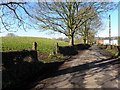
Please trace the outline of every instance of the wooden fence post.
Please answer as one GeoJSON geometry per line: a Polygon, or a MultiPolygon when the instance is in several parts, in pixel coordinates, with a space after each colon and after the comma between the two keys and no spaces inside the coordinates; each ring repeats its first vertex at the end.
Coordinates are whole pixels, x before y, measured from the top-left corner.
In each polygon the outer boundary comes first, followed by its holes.
{"type": "Polygon", "coordinates": [[[120,46],[117,46],[118,51],[118,55],[117,55],[119,58],[120,54],[120,46]]]}
{"type": "Polygon", "coordinates": [[[59,52],[59,46],[57,42],[56,51],[57,55],[59,52]]]}
{"type": "Polygon", "coordinates": [[[33,42],[33,47],[32,48],[33,50],[37,50],[37,42],[33,42]]]}
{"type": "Polygon", "coordinates": [[[30,52],[33,62],[37,62],[38,60],[38,58],[37,51],[32,51],[30,52]]]}
{"type": "Polygon", "coordinates": [[[105,49],[107,49],[108,45],[105,45],[105,49]]]}
{"type": "Polygon", "coordinates": [[[110,49],[113,49],[113,45],[110,45],[110,49]]]}

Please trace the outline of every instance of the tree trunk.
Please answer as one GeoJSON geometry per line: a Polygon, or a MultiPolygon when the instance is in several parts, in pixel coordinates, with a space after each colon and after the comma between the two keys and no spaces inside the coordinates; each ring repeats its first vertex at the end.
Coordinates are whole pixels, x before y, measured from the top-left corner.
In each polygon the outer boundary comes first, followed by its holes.
{"type": "Polygon", "coordinates": [[[84,44],[86,44],[86,39],[82,39],[84,40],[84,44]]]}
{"type": "Polygon", "coordinates": [[[74,36],[72,35],[70,36],[69,37],[69,46],[73,46],[74,44],[74,36]]]}

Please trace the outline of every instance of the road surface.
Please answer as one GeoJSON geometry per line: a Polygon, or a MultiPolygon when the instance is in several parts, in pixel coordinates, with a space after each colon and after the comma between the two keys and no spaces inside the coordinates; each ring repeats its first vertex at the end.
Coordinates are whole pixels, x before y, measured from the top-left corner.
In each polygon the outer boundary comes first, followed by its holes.
{"type": "Polygon", "coordinates": [[[82,54],[81,52],[77,55],[72,57],[72,60],[68,61],[65,62],[59,69],[59,70],[53,73],[47,78],[41,81],[36,82],[38,83],[30,90],[41,90],[47,88],[117,88],[115,89],[120,88],[120,60],[113,58],[110,57],[112,56],[108,54],[101,50],[95,45],[90,48],[90,49],[82,51],[82,54]]]}

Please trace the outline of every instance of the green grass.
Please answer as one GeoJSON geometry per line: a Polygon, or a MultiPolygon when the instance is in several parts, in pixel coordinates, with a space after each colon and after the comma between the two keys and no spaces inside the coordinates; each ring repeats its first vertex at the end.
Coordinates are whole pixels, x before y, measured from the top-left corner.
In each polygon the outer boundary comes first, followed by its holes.
{"type": "Polygon", "coordinates": [[[32,49],[32,46],[33,42],[37,42],[38,46],[37,50],[41,52],[51,53],[53,51],[54,45],[55,47],[58,41],[58,43],[61,47],[62,46],[68,45],[68,43],[66,42],[53,39],[43,38],[35,37],[0,37],[0,40],[2,38],[2,48],[0,48],[1,49],[4,51],[7,50],[19,50],[28,49],[32,49]]]}
{"type": "Polygon", "coordinates": [[[116,49],[112,49],[108,48],[105,49],[105,46],[99,46],[99,48],[103,49],[111,53],[115,56],[119,53],[118,52],[116,49]]]}
{"type": "Polygon", "coordinates": [[[113,49],[106,49],[107,51],[111,53],[112,53],[115,57],[118,53],[119,52],[113,49]]]}

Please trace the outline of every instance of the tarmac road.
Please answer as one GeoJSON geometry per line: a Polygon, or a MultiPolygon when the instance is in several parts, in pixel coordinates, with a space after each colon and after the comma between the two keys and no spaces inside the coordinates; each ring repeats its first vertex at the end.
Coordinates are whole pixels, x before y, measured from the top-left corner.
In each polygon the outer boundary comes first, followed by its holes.
{"type": "Polygon", "coordinates": [[[73,59],[69,61],[66,61],[59,69],[59,70],[54,73],[53,73],[47,78],[41,81],[38,81],[35,87],[34,87],[30,90],[39,90],[49,88],[111,88],[120,89],[120,60],[113,58],[110,57],[112,56],[108,53],[104,52],[104,51],[99,49],[96,45],[94,45],[89,49],[82,52],[75,56],[73,56],[73,59]]]}

